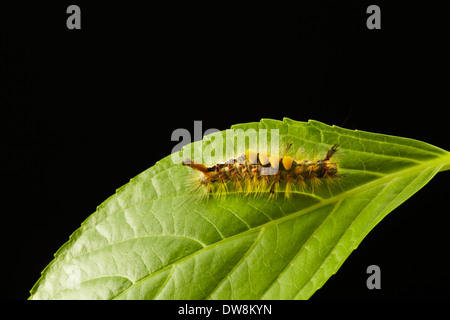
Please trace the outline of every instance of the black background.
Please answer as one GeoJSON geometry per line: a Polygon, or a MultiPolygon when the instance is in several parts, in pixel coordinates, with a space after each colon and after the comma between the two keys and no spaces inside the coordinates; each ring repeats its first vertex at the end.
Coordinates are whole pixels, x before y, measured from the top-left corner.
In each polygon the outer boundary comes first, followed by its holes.
{"type": "MultiPolygon", "coordinates": [[[[133,2],[19,3],[11,8],[1,4],[0,75],[2,205],[1,216],[2,274],[1,299],[27,299],[29,291],[57,250],[92,212],[118,188],[168,154],[177,143],[170,140],[173,130],[184,127],[193,133],[194,120],[203,120],[203,130],[214,128],[224,130],[237,123],[287,117],[303,121],[313,119],[347,128],[414,138],[450,150],[448,135],[448,29],[444,9],[433,3],[354,1],[321,1],[313,7],[256,3],[244,7],[240,4],[176,3],[154,6],[133,2]],[[81,30],[68,30],[66,8],[71,3],[81,7],[81,30]],[[381,9],[381,30],[368,30],[366,7],[377,3],[381,9]]],[[[450,298],[449,290],[448,227],[450,221],[447,200],[449,171],[439,174],[425,187],[385,218],[364,240],[338,271],[311,299],[450,298]],[[381,268],[381,290],[368,290],[366,268],[373,263],[381,268]]]]}

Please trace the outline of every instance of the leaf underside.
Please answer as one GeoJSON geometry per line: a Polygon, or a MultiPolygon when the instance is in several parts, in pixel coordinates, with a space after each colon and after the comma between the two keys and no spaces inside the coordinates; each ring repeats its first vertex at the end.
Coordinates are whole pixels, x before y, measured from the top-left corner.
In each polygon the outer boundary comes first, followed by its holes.
{"type": "MultiPolygon", "coordinates": [[[[315,189],[293,190],[292,199],[243,196],[239,194],[231,194],[222,199],[199,200],[193,197],[188,183],[193,169],[173,163],[169,155],[119,189],[115,195],[104,201],[59,250],[31,291],[31,299],[307,299],[333,275],[372,228],[390,212],[421,188],[439,171],[448,168],[450,160],[448,152],[420,141],[329,126],[316,121],[299,122],[288,119],[281,121],[264,119],[260,122],[237,125],[232,129],[279,129],[280,139],[292,143],[293,147],[324,152],[335,144],[339,144],[339,151],[336,156],[342,179],[315,189]]],[[[195,142],[193,146],[194,153],[202,152],[208,143],[195,142]]]]}

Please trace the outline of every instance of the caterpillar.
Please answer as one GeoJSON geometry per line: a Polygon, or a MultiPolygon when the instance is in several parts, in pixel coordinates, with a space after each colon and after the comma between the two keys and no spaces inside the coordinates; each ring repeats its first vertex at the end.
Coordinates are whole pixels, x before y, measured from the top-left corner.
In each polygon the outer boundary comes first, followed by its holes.
{"type": "MultiPolygon", "coordinates": [[[[285,198],[290,198],[293,187],[299,187],[302,191],[306,186],[306,182],[309,181],[312,187],[320,185],[322,180],[330,181],[339,177],[336,163],[329,161],[336,152],[338,148],[338,144],[334,144],[328,151],[323,159],[317,161],[307,160],[299,160],[287,155],[280,157],[277,155],[271,155],[265,152],[258,152],[249,149],[243,154],[236,158],[230,159],[224,162],[209,166],[199,163],[194,163],[188,157],[182,164],[191,168],[200,173],[199,178],[194,181],[194,185],[200,197],[211,194],[218,196],[224,195],[232,192],[242,194],[243,196],[268,194],[269,197],[276,197],[280,190],[280,184],[285,185],[284,192],[285,198]]],[[[287,152],[291,145],[289,145],[285,153],[287,152]]]]}

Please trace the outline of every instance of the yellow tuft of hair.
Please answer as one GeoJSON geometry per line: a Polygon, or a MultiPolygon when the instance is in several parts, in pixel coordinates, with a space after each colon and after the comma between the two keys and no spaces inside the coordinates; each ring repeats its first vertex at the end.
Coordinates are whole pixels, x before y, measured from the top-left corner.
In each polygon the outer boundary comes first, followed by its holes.
{"type": "Polygon", "coordinates": [[[219,181],[214,193],[215,198],[219,200],[221,200],[225,199],[226,195],[228,192],[228,188],[227,183],[223,181],[219,181]]]}
{"type": "Polygon", "coordinates": [[[265,165],[269,164],[270,158],[268,154],[266,153],[268,152],[260,152],[259,155],[259,160],[261,164],[261,165],[265,165]]]}
{"type": "Polygon", "coordinates": [[[286,170],[290,170],[292,166],[293,160],[293,158],[289,156],[285,156],[282,158],[282,162],[283,166],[286,170]]]}
{"type": "Polygon", "coordinates": [[[260,181],[259,181],[261,193],[266,193],[268,191],[269,181],[269,177],[267,176],[261,176],[260,181]]]}
{"type": "Polygon", "coordinates": [[[246,159],[252,164],[256,164],[257,162],[257,152],[253,150],[248,149],[245,153],[246,159]]]}
{"type": "Polygon", "coordinates": [[[288,179],[286,183],[285,192],[285,198],[287,199],[291,199],[293,183],[293,179],[288,179]]]}
{"type": "Polygon", "coordinates": [[[278,155],[271,155],[269,159],[270,164],[273,169],[278,169],[279,167],[279,163],[280,159],[278,155]]]}
{"type": "Polygon", "coordinates": [[[321,185],[321,181],[320,180],[316,175],[314,171],[310,176],[310,183],[312,191],[313,192],[321,185]]]}

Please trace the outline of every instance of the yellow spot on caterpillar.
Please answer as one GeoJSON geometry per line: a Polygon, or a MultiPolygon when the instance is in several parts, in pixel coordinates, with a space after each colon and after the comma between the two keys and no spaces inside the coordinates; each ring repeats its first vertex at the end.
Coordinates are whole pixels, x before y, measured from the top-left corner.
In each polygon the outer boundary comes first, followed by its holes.
{"type": "Polygon", "coordinates": [[[260,152],[259,155],[259,160],[262,165],[267,165],[269,162],[269,155],[265,152],[260,152]]]}
{"type": "Polygon", "coordinates": [[[257,162],[257,152],[253,150],[250,150],[250,149],[246,151],[245,156],[246,154],[246,159],[252,164],[256,164],[257,162]]]}
{"type": "Polygon", "coordinates": [[[280,160],[279,156],[275,155],[271,155],[273,156],[270,156],[269,161],[271,165],[272,168],[277,169],[279,168],[279,160],[280,160]]]}
{"type": "Polygon", "coordinates": [[[286,170],[290,170],[292,165],[293,161],[292,157],[288,156],[284,156],[282,160],[282,163],[284,167],[286,170]]]}

